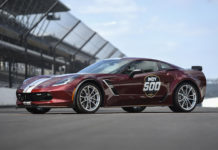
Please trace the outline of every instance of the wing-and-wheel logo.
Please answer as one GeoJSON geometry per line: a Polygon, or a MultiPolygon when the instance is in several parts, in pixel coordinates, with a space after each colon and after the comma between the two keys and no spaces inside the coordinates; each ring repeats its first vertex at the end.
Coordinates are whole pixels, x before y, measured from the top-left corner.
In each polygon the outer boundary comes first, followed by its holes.
{"type": "Polygon", "coordinates": [[[145,77],[144,80],[144,85],[143,92],[145,92],[146,96],[150,98],[154,97],[160,89],[161,85],[161,82],[159,77],[155,75],[149,75],[145,77]]]}

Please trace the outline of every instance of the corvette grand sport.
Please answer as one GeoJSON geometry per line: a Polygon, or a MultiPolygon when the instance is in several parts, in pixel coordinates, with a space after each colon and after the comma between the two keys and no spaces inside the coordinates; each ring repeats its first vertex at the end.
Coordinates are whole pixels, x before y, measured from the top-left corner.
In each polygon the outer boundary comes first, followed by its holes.
{"type": "Polygon", "coordinates": [[[46,75],[36,76],[25,80],[22,85],[18,88],[16,93],[17,97],[17,107],[25,107],[28,112],[35,114],[42,114],[47,112],[52,108],[59,108],[64,107],[73,108],[78,113],[94,113],[101,107],[120,107],[127,112],[142,112],[147,106],[167,106],[174,112],[191,112],[197,105],[203,101],[206,89],[206,80],[201,66],[193,66],[192,69],[184,69],[174,65],[159,60],[140,58],[120,58],[116,59],[108,59],[102,60],[87,67],[77,73],[50,76],[46,75]]]}

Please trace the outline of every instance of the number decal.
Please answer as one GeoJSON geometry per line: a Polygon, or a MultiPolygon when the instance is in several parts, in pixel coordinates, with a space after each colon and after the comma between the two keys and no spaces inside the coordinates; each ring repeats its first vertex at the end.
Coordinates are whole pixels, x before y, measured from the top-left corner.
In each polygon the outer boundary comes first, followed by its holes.
{"type": "Polygon", "coordinates": [[[162,82],[145,82],[143,91],[151,91],[156,90],[154,91],[159,91],[161,83],[162,82]]]}
{"type": "Polygon", "coordinates": [[[147,96],[148,97],[152,98],[152,96],[153,98],[156,94],[160,89],[161,85],[160,78],[158,76],[152,75],[148,75],[150,76],[146,76],[145,79],[144,86],[143,90],[147,96]]]}

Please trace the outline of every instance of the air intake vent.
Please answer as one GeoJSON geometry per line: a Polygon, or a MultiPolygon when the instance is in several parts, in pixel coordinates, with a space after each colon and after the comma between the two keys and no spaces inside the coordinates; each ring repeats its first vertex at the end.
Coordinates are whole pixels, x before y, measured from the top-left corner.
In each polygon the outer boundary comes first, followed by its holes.
{"type": "Polygon", "coordinates": [[[46,92],[44,93],[17,93],[17,98],[18,100],[23,102],[24,101],[48,101],[52,99],[52,95],[50,93],[46,93],[46,92]]]}
{"type": "Polygon", "coordinates": [[[119,94],[116,89],[115,87],[114,89],[113,83],[112,85],[111,81],[107,80],[103,80],[104,83],[106,84],[113,94],[114,95],[116,96],[119,95],[119,94]]]}

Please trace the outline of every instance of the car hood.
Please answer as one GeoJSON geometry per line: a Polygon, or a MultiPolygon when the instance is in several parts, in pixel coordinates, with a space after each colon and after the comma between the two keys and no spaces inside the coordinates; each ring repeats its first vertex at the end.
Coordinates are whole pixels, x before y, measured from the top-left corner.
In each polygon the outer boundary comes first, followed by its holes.
{"type": "Polygon", "coordinates": [[[24,81],[23,83],[19,89],[23,89],[32,87],[37,88],[35,87],[39,88],[43,88],[51,86],[59,81],[70,78],[75,78],[81,75],[79,74],[65,74],[61,75],[42,75],[29,78],[25,80],[24,81]]]}

